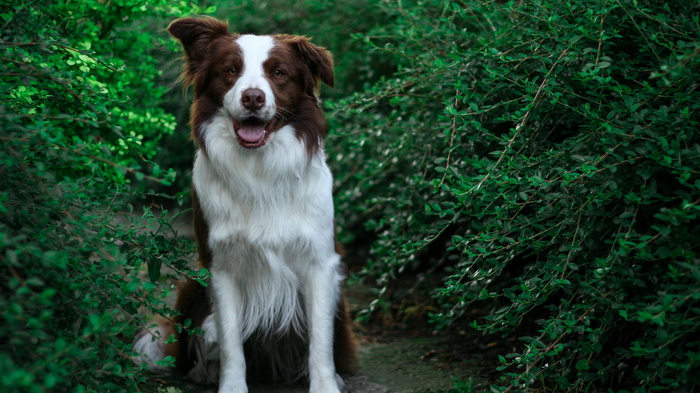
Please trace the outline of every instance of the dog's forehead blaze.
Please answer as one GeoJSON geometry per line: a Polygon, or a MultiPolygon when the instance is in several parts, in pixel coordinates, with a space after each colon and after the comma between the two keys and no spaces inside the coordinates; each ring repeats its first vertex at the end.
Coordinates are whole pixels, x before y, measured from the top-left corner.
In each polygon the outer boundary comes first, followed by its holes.
{"type": "Polygon", "coordinates": [[[244,62],[246,63],[246,66],[251,67],[260,68],[265,60],[269,57],[269,52],[274,46],[274,42],[270,36],[242,35],[236,39],[236,43],[240,48],[240,52],[244,62]]]}

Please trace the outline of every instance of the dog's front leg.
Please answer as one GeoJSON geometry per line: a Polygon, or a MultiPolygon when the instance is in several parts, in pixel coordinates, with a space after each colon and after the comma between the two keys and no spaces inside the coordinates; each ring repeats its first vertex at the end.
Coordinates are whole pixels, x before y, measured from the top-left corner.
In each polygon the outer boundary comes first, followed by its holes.
{"type": "Polygon", "coordinates": [[[339,292],[340,275],[337,271],[336,264],[321,264],[309,276],[306,283],[305,299],[310,342],[308,363],[310,383],[310,393],[340,393],[336,377],[333,355],[333,326],[339,292]]]}
{"type": "Polygon", "coordinates": [[[240,291],[232,277],[225,270],[219,272],[213,270],[211,279],[215,308],[215,317],[218,333],[218,342],[220,347],[221,365],[219,383],[219,393],[247,393],[246,374],[246,365],[241,334],[240,318],[242,301],[240,291]]]}

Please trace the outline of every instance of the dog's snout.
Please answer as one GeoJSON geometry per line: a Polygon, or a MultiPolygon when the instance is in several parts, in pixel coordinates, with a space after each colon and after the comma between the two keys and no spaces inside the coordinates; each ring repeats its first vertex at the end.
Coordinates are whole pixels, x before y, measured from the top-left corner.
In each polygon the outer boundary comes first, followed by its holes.
{"type": "Polygon", "coordinates": [[[241,100],[244,107],[249,110],[256,111],[262,108],[265,104],[266,99],[265,94],[262,90],[255,88],[250,88],[243,91],[241,100]]]}

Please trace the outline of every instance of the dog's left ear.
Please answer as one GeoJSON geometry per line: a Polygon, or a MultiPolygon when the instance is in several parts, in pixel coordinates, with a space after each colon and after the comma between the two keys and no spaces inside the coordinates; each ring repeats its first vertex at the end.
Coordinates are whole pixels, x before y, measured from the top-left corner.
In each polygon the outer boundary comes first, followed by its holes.
{"type": "Polygon", "coordinates": [[[178,19],[172,22],[166,30],[183,44],[188,60],[200,60],[206,51],[207,47],[216,37],[224,35],[229,35],[227,23],[208,16],[202,17],[194,17],[178,19]]]}
{"type": "MultiPolygon", "coordinates": [[[[297,52],[315,79],[313,85],[317,84],[319,79],[330,87],[334,87],[333,59],[331,54],[327,49],[314,45],[305,37],[283,35],[279,37],[288,42],[297,52]]],[[[319,86],[314,86],[315,91],[319,86]]]]}
{"type": "Polygon", "coordinates": [[[181,42],[185,50],[185,58],[187,62],[183,76],[186,82],[191,82],[194,77],[200,70],[205,59],[208,48],[212,41],[218,37],[230,35],[227,23],[211,17],[192,17],[175,20],[168,26],[167,31],[181,42]]]}

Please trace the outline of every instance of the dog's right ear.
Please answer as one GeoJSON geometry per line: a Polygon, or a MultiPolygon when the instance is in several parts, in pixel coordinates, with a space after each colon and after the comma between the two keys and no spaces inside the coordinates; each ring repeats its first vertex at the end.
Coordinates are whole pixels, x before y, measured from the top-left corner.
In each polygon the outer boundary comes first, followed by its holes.
{"type": "Polygon", "coordinates": [[[196,68],[198,63],[204,59],[209,44],[217,37],[229,35],[227,23],[211,17],[199,17],[195,18],[185,18],[176,20],[171,23],[167,29],[167,31],[181,42],[186,52],[186,59],[190,67],[196,68]]]}

